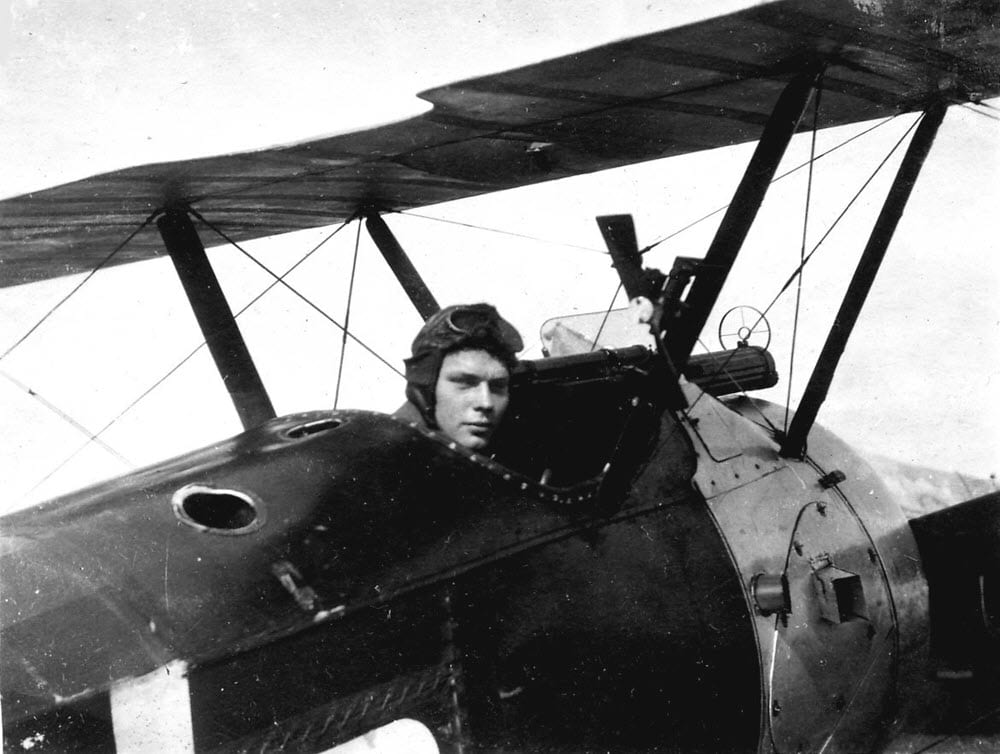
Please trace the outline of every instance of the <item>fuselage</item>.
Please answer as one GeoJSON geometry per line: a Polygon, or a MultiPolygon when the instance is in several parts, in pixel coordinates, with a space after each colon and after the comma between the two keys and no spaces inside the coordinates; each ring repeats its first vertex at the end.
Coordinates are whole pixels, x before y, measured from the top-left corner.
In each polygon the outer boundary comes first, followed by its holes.
{"type": "Polygon", "coordinates": [[[743,398],[724,403],[688,383],[688,409],[638,419],[640,374],[623,373],[522,391],[495,459],[465,451],[438,434],[371,412],[319,412],[278,418],[229,441],[4,518],[2,676],[7,746],[41,735],[58,749],[59,740],[123,740],[139,700],[151,710],[169,697],[175,726],[146,735],[180,736],[194,751],[289,747],[317,752],[400,718],[425,725],[443,750],[572,751],[857,751],[873,749],[900,708],[897,692],[924,668],[927,643],[927,589],[911,529],[867,466],[836,439],[816,427],[805,460],[782,459],[775,435],[777,408],[743,398]],[[624,453],[627,486],[608,493],[607,478],[624,453]]]}

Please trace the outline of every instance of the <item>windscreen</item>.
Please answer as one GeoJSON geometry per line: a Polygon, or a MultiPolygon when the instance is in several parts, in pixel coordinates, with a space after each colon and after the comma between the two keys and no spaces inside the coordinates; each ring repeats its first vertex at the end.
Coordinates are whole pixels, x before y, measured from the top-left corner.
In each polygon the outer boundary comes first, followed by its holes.
{"type": "Polygon", "coordinates": [[[604,348],[619,348],[635,345],[644,345],[651,348],[656,344],[647,324],[639,322],[636,310],[628,308],[558,317],[545,321],[539,331],[545,355],[554,357],[584,353],[604,348]]]}

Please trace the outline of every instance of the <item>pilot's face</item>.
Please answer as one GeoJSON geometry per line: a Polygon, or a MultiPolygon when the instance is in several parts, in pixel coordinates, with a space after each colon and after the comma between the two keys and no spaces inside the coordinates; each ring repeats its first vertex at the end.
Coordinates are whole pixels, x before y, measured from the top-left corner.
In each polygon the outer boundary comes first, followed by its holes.
{"type": "Polygon", "coordinates": [[[456,351],[446,355],[442,363],[435,389],[435,418],[440,429],[458,444],[472,450],[482,450],[487,447],[508,405],[509,371],[505,365],[485,350],[473,349],[456,351]]]}

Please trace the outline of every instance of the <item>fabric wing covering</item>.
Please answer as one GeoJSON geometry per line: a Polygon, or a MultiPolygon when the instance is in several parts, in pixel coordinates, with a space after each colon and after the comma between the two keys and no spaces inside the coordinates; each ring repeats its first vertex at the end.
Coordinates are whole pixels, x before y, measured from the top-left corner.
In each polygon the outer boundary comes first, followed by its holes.
{"type": "MultiPolygon", "coordinates": [[[[419,95],[434,107],[419,117],[367,130],[257,152],[135,167],[0,201],[0,285],[13,285],[92,269],[154,212],[172,203],[192,206],[236,242],[344,221],[361,208],[396,211],[638,162],[756,140],[785,83],[810,60],[826,60],[820,127],[868,120],[919,109],[942,94],[957,103],[1000,94],[1000,5],[982,0],[946,4],[927,0],[782,0],[684,27],[673,28],[517,69],[428,90],[419,95]]],[[[115,256],[113,263],[142,260],[164,253],[159,235],[150,223],[115,256]]]]}

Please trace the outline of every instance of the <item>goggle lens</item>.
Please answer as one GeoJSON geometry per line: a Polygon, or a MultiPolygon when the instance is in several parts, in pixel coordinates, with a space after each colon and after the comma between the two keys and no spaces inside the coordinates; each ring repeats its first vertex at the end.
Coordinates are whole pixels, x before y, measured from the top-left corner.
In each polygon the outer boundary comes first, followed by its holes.
{"type": "Polygon", "coordinates": [[[523,343],[515,328],[498,316],[493,308],[467,307],[459,307],[447,314],[445,321],[449,328],[456,333],[473,336],[480,332],[488,333],[502,342],[513,352],[517,352],[523,349],[523,343]]]}

